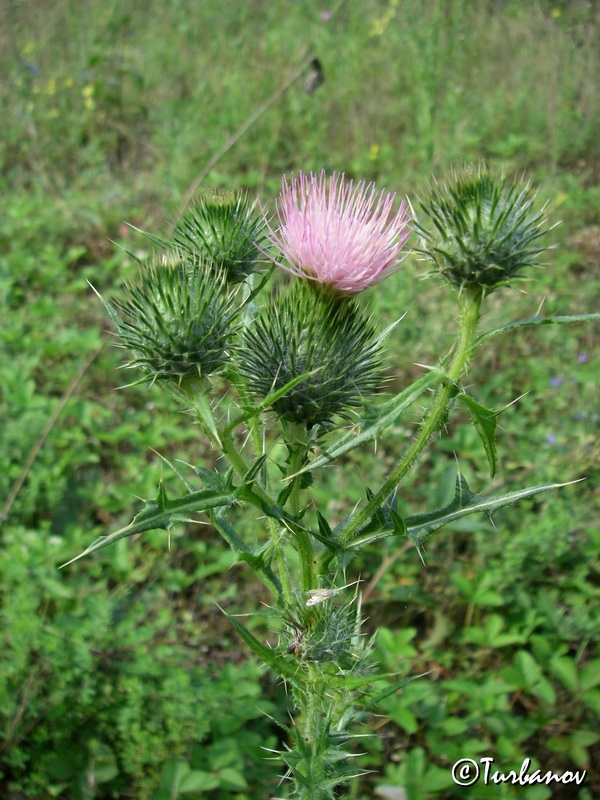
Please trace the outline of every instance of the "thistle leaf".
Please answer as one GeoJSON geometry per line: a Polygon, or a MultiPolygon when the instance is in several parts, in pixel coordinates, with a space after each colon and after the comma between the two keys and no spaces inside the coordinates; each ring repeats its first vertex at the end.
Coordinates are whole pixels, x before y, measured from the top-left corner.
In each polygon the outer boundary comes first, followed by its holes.
{"type": "Polygon", "coordinates": [[[453,501],[446,506],[434,511],[406,518],[407,530],[407,535],[416,546],[420,545],[427,539],[430,534],[448,524],[475,512],[483,512],[490,517],[498,509],[512,504],[531,496],[578,482],[574,481],[565,483],[541,485],[518,490],[497,496],[485,496],[474,494],[470,489],[465,478],[460,473],[457,477],[455,497],[453,501]]]}
{"type": "Polygon", "coordinates": [[[495,437],[497,424],[497,417],[501,414],[503,409],[499,410],[490,409],[477,402],[469,395],[465,393],[458,393],[457,398],[466,405],[471,415],[472,421],[483,444],[487,456],[490,469],[490,478],[493,478],[496,472],[498,463],[495,437]]]}
{"type": "MultiPolygon", "coordinates": [[[[169,500],[161,482],[156,499],[146,501],[143,509],[136,515],[131,523],[123,528],[107,536],[102,536],[80,554],[60,567],[65,567],[123,538],[156,529],[171,530],[175,524],[187,521],[190,514],[201,512],[220,507],[227,507],[237,502],[243,493],[244,499],[248,499],[249,493],[248,487],[243,486],[233,490],[223,491],[208,489],[194,492],[190,492],[175,500],[169,500]]],[[[260,505],[258,498],[252,498],[255,502],[260,505]]]]}
{"type": "Polygon", "coordinates": [[[296,475],[322,467],[334,460],[358,447],[371,441],[376,441],[383,430],[396,422],[401,413],[413,403],[428,389],[432,388],[442,381],[444,377],[443,372],[433,369],[391,400],[376,406],[369,406],[360,418],[358,424],[360,428],[358,433],[353,430],[346,433],[329,446],[324,446],[322,454],[299,471],[296,475]]]}
{"type": "MultiPolygon", "coordinates": [[[[407,536],[417,546],[423,544],[430,534],[449,524],[470,514],[483,511],[489,518],[498,509],[543,492],[563,487],[579,481],[574,481],[557,484],[549,484],[526,488],[497,496],[485,496],[476,494],[471,491],[465,478],[459,474],[456,481],[455,497],[451,503],[433,511],[407,517],[404,521],[407,536]]],[[[346,546],[343,555],[347,563],[350,559],[350,550],[357,550],[382,538],[396,535],[396,528],[390,525],[375,532],[364,534],[364,527],[346,546]]]]}
{"type": "Polygon", "coordinates": [[[222,609],[221,609],[236,631],[244,641],[253,651],[257,655],[277,674],[284,678],[293,679],[298,671],[298,664],[287,659],[282,655],[261,642],[246,628],[234,617],[228,614],[222,609]]]}
{"type": "Polygon", "coordinates": [[[518,328],[559,324],[575,324],[580,322],[600,320],[600,313],[588,313],[590,314],[572,315],[552,315],[547,317],[543,317],[536,315],[530,318],[509,323],[498,328],[482,334],[477,338],[474,347],[478,347],[483,342],[495,336],[518,328]]]}

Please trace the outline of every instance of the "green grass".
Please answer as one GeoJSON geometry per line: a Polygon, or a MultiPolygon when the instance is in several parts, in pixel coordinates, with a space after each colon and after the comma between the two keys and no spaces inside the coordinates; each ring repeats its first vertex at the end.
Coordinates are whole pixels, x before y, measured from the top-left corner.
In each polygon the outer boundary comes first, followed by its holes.
{"type": "MultiPolygon", "coordinates": [[[[186,192],[208,161],[313,51],[322,63],[325,82],[310,95],[298,79],[219,160],[206,176],[206,184],[245,188],[271,207],[283,171],[333,168],[414,197],[431,176],[458,162],[484,159],[510,173],[529,172],[555,223],[547,266],[519,291],[503,291],[491,298],[483,325],[490,327],[534,314],[544,297],[546,313],[574,314],[597,310],[600,227],[600,159],[599,12],[591,3],[374,2],[323,4],[290,0],[218,2],[57,2],[5,3],[0,15],[1,88],[0,184],[5,198],[0,224],[0,503],[4,503],[75,374],[102,345],[40,449],[3,525],[0,543],[0,795],[40,798],[163,800],[191,770],[197,796],[256,799],[278,795],[276,765],[261,760],[260,746],[278,747],[286,736],[262,712],[286,722],[286,696],[251,664],[213,603],[233,613],[254,613],[266,599],[207,527],[189,526],[173,534],[169,549],[161,532],[118,546],[60,573],[55,568],[97,537],[128,523],[143,497],[153,497],[161,474],[175,492],[174,479],[152,450],[199,465],[215,462],[200,434],[157,390],[114,388],[131,381],[106,331],[110,325],[86,281],[108,296],[136,272],[126,251],[143,254],[148,245],[122,222],[165,234],[186,192]]],[[[598,403],[596,325],[581,325],[507,335],[485,345],[468,378],[479,401],[498,407],[520,398],[501,418],[499,486],[588,479],[497,517],[497,530],[478,518],[435,535],[422,563],[414,549],[397,555],[398,543],[369,548],[356,568],[370,589],[365,608],[386,670],[429,675],[386,700],[362,764],[376,773],[355,784],[349,796],[370,799],[379,785],[407,787],[408,798],[517,797],[513,791],[457,793],[448,782],[452,760],[481,753],[513,765],[530,755],[545,769],[588,768],[589,777],[578,797],[587,800],[599,792],[598,730],[598,403]]],[[[369,298],[381,326],[408,311],[390,339],[389,389],[400,389],[445,351],[457,322],[452,301],[441,282],[420,280],[427,266],[414,259],[369,298]]],[[[407,484],[400,504],[414,512],[448,499],[457,461],[477,492],[488,486],[486,461],[479,442],[458,413],[407,484]]],[[[416,407],[380,443],[376,458],[366,450],[317,479],[314,496],[340,520],[397,458],[420,416],[416,407]]],[[[268,616],[251,622],[268,636],[268,616]]]]}

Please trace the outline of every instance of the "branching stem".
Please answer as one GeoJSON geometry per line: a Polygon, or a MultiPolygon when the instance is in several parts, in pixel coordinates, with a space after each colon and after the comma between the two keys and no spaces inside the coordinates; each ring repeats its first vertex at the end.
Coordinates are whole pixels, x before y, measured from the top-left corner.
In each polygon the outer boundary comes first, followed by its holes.
{"type": "Polygon", "coordinates": [[[482,292],[477,288],[471,290],[467,289],[459,296],[460,314],[460,328],[452,360],[446,374],[447,378],[438,391],[432,405],[422,420],[418,433],[410,447],[383,484],[370,500],[341,533],[339,539],[342,544],[350,540],[359,528],[368,521],[374,511],[382,504],[408,472],[419,456],[442,426],[447,416],[449,404],[458,391],[458,383],[467,369],[473,353],[476,329],[479,320],[482,292]]]}

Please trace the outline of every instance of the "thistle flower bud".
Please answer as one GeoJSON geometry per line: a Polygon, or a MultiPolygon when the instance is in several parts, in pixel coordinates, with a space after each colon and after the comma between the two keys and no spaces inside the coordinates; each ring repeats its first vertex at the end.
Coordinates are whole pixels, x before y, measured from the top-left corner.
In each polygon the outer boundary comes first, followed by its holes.
{"type": "Polygon", "coordinates": [[[131,351],[133,357],[128,366],[141,368],[147,375],[148,380],[176,381],[179,385],[186,379],[202,377],[220,369],[228,358],[226,347],[232,332],[237,311],[233,301],[233,294],[226,287],[224,275],[217,275],[204,262],[192,260],[182,254],[169,253],[161,262],[150,266],[143,271],[140,284],[128,286],[125,298],[106,305],[115,323],[124,346],[131,351]]]}
{"type": "Polygon", "coordinates": [[[416,228],[422,239],[424,250],[442,276],[456,287],[481,287],[487,294],[519,277],[522,269],[539,264],[538,257],[546,249],[535,244],[546,231],[543,210],[536,212],[532,209],[535,198],[531,193],[531,183],[507,185],[506,178],[494,178],[480,166],[477,170],[466,168],[453,174],[449,182],[441,185],[435,183],[429,187],[427,196],[419,203],[428,221],[417,221],[416,228]]]}
{"type": "Polygon", "coordinates": [[[182,250],[196,257],[205,260],[224,271],[227,281],[233,284],[243,282],[263,259],[260,246],[265,239],[265,229],[263,220],[255,214],[254,207],[249,205],[246,197],[229,192],[206,192],[186,213],[174,231],[173,241],[182,250]]]}
{"type": "Polygon", "coordinates": [[[343,298],[305,282],[297,282],[288,293],[274,297],[256,319],[252,328],[246,332],[239,354],[242,373],[247,378],[251,391],[263,397],[283,387],[295,378],[310,373],[307,377],[274,403],[274,409],[282,419],[311,427],[320,422],[329,421],[333,415],[347,416],[348,409],[360,405],[362,395],[374,391],[379,385],[379,343],[369,318],[363,313],[355,300],[343,298]]]}
{"type": "Polygon", "coordinates": [[[339,668],[357,673],[364,671],[364,658],[369,649],[369,645],[360,634],[360,604],[355,596],[340,605],[334,599],[340,590],[312,590],[311,597],[320,596],[320,602],[302,604],[298,596],[294,598],[285,618],[289,642],[286,650],[305,662],[321,663],[332,662],[339,668]]]}

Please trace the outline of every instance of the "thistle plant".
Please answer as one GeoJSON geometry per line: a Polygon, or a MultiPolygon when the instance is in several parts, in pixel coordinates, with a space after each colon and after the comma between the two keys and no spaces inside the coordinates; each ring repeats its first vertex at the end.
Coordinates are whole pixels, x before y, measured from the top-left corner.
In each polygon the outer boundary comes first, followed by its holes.
{"type": "Polygon", "coordinates": [[[234,284],[243,282],[254,271],[262,260],[261,246],[265,238],[263,219],[257,215],[253,206],[248,203],[246,197],[229,192],[212,192],[207,190],[185,214],[176,227],[173,236],[173,242],[184,251],[195,257],[200,257],[213,266],[223,271],[228,282],[234,284]]]}
{"type": "Polygon", "coordinates": [[[157,528],[167,530],[202,512],[236,555],[272,593],[272,629],[267,645],[233,616],[230,624],[260,659],[290,686],[294,717],[281,758],[289,780],[279,790],[302,800],[340,797],[340,787],[358,773],[352,766],[353,740],[376,703],[372,688],[383,679],[394,682],[370,660],[370,642],[362,633],[359,580],[347,584],[353,558],[368,544],[387,537],[406,537],[417,548],[444,525],[476,512],[491,515],[500,508],[559,485],[539,485],[496,495],[474,493],[458,473],[454,499],[446,506],[402,517],[397,506],[402,480],[439,435],[458,403],[467,407],[494,476],[497,465],[495,433],[499,411],[482,406],[462,382],[482,342],[522,326],[576,321],[578,317],[535,317],[481,333],[478,329],[484,298],[539,264],[546,225],[528,185],[510,184],[480,167],[453,174],[447,183],[433,183],[421,202],[418,220],[402,202],[394,212],[395,196],[341,175],[302,174],[283,181],[275,220],[258,219],[246,200],[205,196],[182,221],[171,241],[150,237],[163,250],[118,300],[104,303],[131,358],[129,367],[142,369],[142,378],[169,392],[188,411],[192,408],[210,446],[221,455],[218,470],[196,465],[191,476],[176,471],[186,487],[179,498],[168,498],[163,485],[125,528],[97,540],[74,561],[125,537],[157,528]],[[366,311],[359,293],[382,281],[402,265],[412,227],[421,237],[421,251],[453,293],[458,309],[458,328],[452,349],[416,381],[391,399],[373,395],[381,388],[385,335],[366,311]],[[313,475],[359,447],[386,437],[386,431],[417,401],[426,406],[417,432],[381,484],[342,518],[330,519],[311,497],[313,475]],[[269,287],[270,270],[257,279],[260,258],[270,259],[290,273],[285,286],[269,287]],[[229,511],[243,505],[262,527],[258,538],[229,511]],[[218,397],[205,375],[222,374],[218,397]]]}

